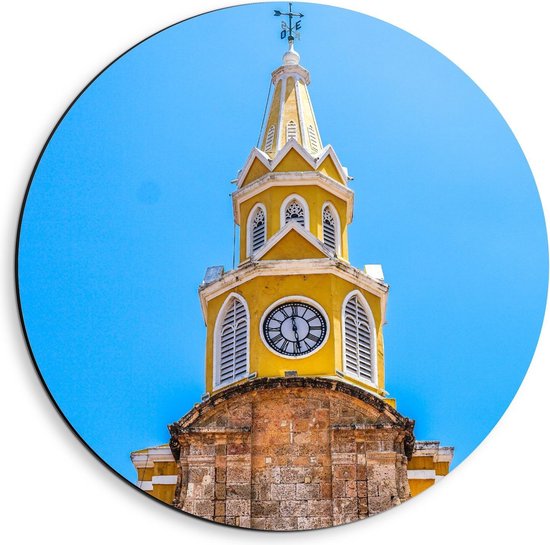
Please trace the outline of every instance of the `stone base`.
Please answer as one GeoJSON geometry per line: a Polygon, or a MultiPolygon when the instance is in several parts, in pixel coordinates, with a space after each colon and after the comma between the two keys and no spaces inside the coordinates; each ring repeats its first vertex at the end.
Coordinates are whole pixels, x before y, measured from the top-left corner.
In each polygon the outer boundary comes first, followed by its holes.
{"type": "Polygon", "coordinates": [[[188,513],[229,525],[270,530],[295,530],[328,527],[358,520],[382,512],[410,498],[406,467],[414,446],[413,421],[403,417],[383,401],[354,386],[328,379],[295,377],[276,379],[261,379],[245,383],[223,391],[196,407],[171,427],[171,448],[177,463],[178,475],[174,505],[188,513]]]}

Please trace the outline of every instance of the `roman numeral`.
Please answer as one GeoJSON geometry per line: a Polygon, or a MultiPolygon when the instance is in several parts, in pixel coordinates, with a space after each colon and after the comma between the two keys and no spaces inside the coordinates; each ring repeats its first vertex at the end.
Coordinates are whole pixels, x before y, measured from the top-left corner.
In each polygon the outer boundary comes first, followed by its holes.
{"type": "Polygon", "coordinates": [[[273,337],[271,337],[271,341],[275,344],[276,344],[281,341],[284,337],[279,333],[277,336],[273,337]]]}
{"type": "Polygon", "coordinates": [[[315,344],[319,339],[319,337],[317,336],[311,335],[313,334],[309,333],[306,338],[309,340],[313,341],[315,344]]]}

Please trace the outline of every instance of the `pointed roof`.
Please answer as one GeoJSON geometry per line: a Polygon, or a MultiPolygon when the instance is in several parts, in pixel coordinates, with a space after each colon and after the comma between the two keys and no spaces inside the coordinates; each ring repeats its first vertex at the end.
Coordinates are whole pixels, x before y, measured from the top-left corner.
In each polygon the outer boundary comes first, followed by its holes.
{"type": "Polygon", "coordinates": [[[283,64],[272,73],[272,81],[274,88],[274,92],[265,124],[262,141],[260,148],[272,159],[285,145],[289,139],[294,139],[310,153],[315,157],[324,149],[307,88],[310,81],[309,72],[299,64],[300,56],[294,49],[293,40],[289,40],[289,49],[283,56],[283,64]]]}

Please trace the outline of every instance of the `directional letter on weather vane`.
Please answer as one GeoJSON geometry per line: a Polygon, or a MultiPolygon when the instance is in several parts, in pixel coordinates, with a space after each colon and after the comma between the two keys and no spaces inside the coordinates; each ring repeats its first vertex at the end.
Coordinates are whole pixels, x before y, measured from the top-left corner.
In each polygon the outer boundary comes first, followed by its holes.
{"type": "Polygon", "coordinates": [[[278,10],[274,10],[274,16],[288,16],[288,23],[284,21],[281,22],[281,31],[280,36],[282,40],[288,37],[288,40],[291,41],[295,38],[300,39],[300,33],[298,32],[301,28],[301,18],[305,15],[298,12],[292,12],[292,3],[289,3],[289,12],[282,12],[278,10]],[[292,22],[293,18],[298,18],[298,19],[293,26],[292,22]]]}

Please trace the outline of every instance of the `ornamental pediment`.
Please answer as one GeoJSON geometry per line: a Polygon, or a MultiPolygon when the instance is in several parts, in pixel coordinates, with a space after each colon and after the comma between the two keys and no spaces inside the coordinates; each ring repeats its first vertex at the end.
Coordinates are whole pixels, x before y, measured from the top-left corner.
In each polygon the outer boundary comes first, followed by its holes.
{"type": "Polygon", "coordinates": [[[274,158],[270,159],[266,153],[257,148],[253,148],[244,166],[235,182],[239,189],[248,185],[269,172],[302,172],[317,171],[329,177],[338,183],[346,186],[348,181],[347,169],[343,167],[331,145],[325,146],[318,155],[314,156],[294,139],[290,139],[274,158]]]}

